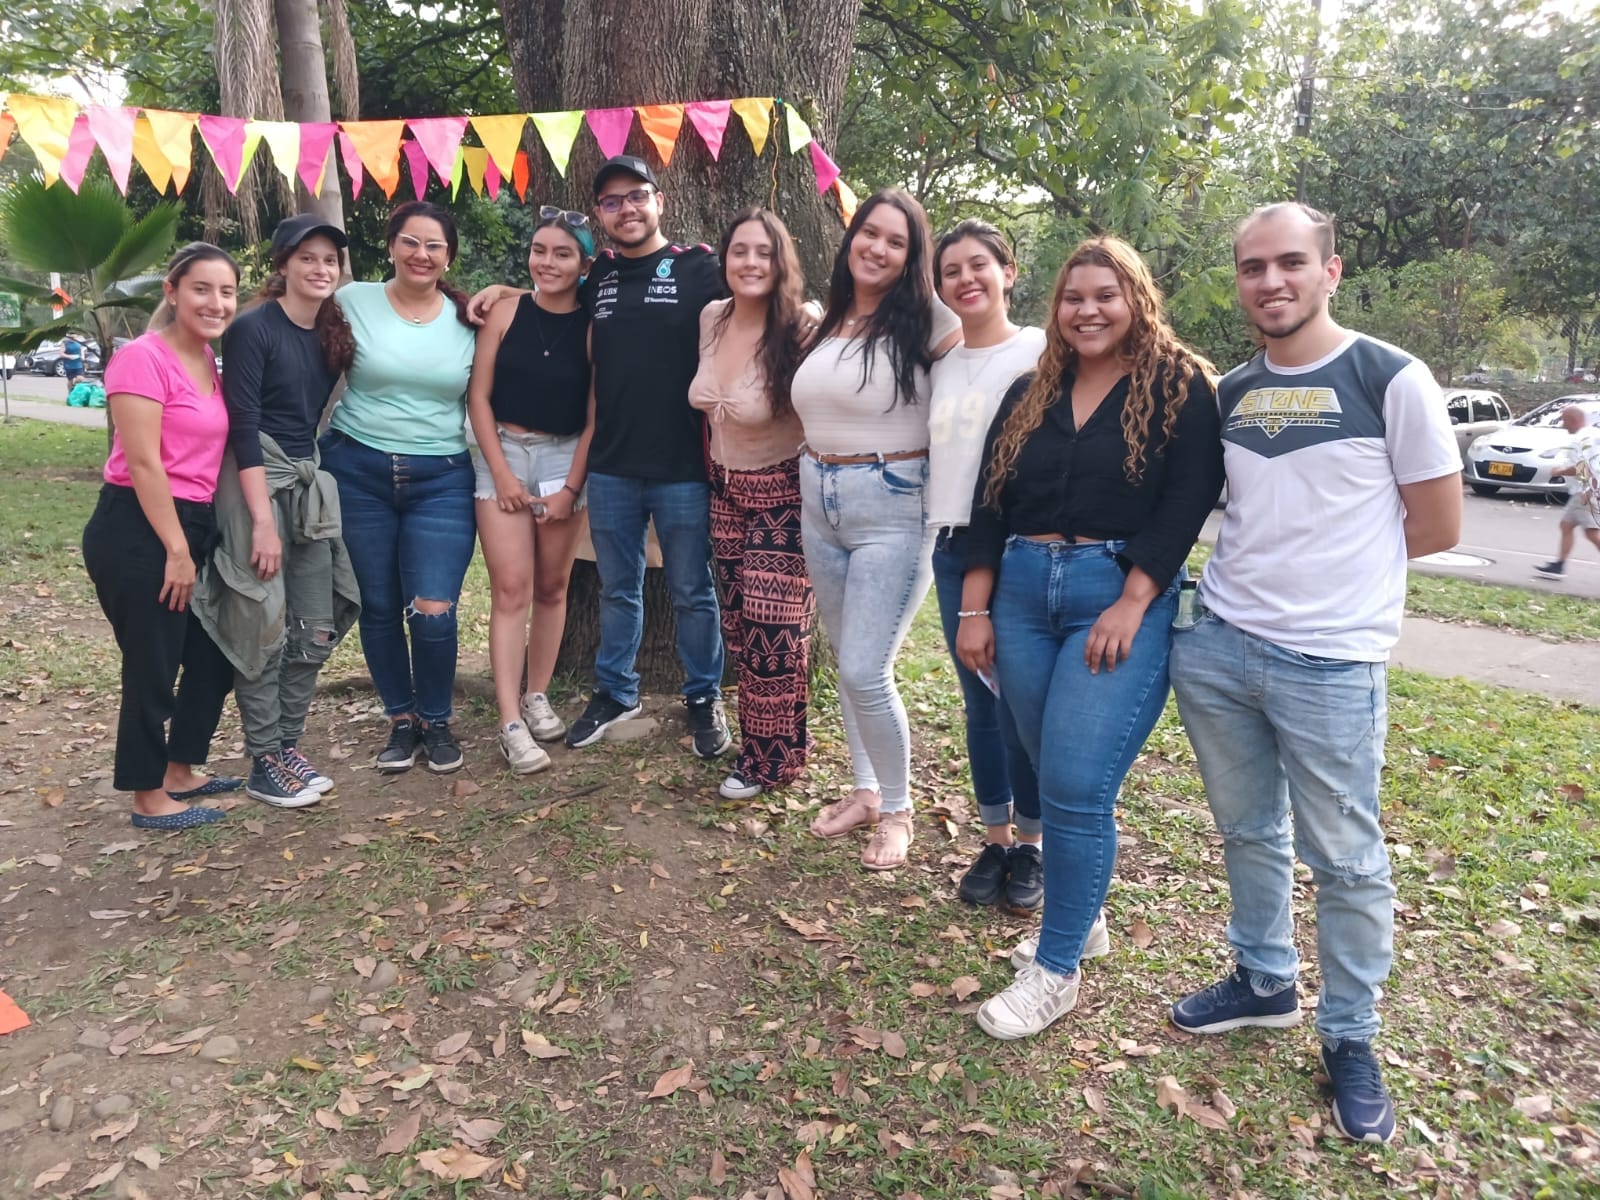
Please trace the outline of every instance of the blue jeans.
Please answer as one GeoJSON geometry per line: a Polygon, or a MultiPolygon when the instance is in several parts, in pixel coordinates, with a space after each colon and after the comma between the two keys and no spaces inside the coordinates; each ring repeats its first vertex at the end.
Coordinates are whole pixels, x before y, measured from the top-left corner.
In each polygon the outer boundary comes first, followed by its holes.
{"type": "Polygon", "coordinates": [[[685,672],[685,697],[719,696],[724,658],[719,612],[711,565],[709,484],[698,482],[662,482],[591,473],[587,486],[590,534],[601,584],[600,635],[595,666],[596,689],[629,708],[638,702],[640,681],[635,666],[643,634],[647,527],[653,520],[675,612],[677,653],[685,672]]]}
{"type": "Polygon", "coordinates": [[[469,452],[442,456],[388,454],[331,429],[319,441],[322,465],[338,482],[344,540],[361,594],[360,632],[364,657],[388,716],[415,714],[428,723],[450,720],[457,661],[457,601],[475,547],[474,474],[469,452]],[[448,608],[438,615],[417,610],[416,601],[446,601],[448,608]]]}
{"type": "Polygon", "coordinates": [[[955,654],[964,571],[961,556],[949,548],[942,534],[932,554],[933,579],[943,631],[963,696],[968,762],[980,818],[986,826],[1014,824],[1019,833],[1034,835],[1041,831],[1037,778],[1018,737],[1009,708],[955,654]]]}
{"type": "Polygon", "coordinates": [[[802,539],[818,610],[837,657],[841,718],[850,748],[855,788],[878,791],[883,813],[910,809],[910,734],[905,709],[895,683],[892,664],[930,585],[932,532],[925,528],[926,459],[832,466],[801,455],[802,539]]]}
{"type": "Polygon", "coordinates": [[[1045,900],[1036,961],[1055,973],[1073,973],[1108,890],[1116,854],[1115,806],[1121,784],[1165,706],[1168,689],[1167,664],[1180,575],[1148,606],[1127,658],[1113,669],[1091,674],[1084,659],[1089,632],[1103,611],[1121,596],[1126,578],[1115,556],[1123,543],[1040,543],[1013,536],[1005,551],[991,605],[1000,688],[1013,714],[1021,741],[1037,769],[1043,823],[1045,900]]]}
{"type": "Polygon", "coordinates": [[[1386,665],[1379,663],[1323,659],[1289,650],[1239,630],[1207,611],[1195,627],[1175,634],[1171,670],[1179,712],[1191,740],[1222,842],[1234,909],[1227,933],[1236,959],[1263,992],[1293,985],[1298,970],[1291,906],[1294,853],[1311,869],[1315,888],[1317,946],[1323,986],[1315,1024],[1323,1040],[1371,1040],[1380,1025],[1375,1009],[1392,962],[1394,887],[1380,823],[1379,789],[1387,725],[1386,665]]]}

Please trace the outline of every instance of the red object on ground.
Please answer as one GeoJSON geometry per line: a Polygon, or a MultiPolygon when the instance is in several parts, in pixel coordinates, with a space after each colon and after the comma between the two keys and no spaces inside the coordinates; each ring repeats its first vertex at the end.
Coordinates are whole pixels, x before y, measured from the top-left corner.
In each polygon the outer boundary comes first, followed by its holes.
{"type": "Polygon", "coordinates": [[[0,1036],[25,1027],[31,1023],[29,1018],[23,1011],[4,991],[0,991],[0,1036]]]}

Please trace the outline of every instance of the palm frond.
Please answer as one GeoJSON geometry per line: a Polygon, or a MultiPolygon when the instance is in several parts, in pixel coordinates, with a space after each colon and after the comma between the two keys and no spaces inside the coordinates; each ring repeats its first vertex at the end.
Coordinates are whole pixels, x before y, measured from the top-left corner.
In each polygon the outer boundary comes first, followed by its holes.
{"type": "Polygon", "coordinates": [[[31,326],[25,329],[0,331],[0,353],[19,354],[33,350],[44,341],[60,339],[69,330],[81,325],[81,314],[77,317],[64,317],[43,325],[31,326]]]}
{"type": "Polygon", "coordinates": [[[126,205],[109,180],[85,180],[76,195],[62,183],[47,187],[37,178],[29,178],[14,185],[0,199],[0,231],[12,256],[22,265],[39,271],[84,274],[94,271],[110,255],[130,222],[126,205]]]}
{"type": "Polygon", "coordinates": [[[11,292],[28,301],[47,302],[53,299],[55,295],[54,290],[47,286],[8,276],[0,276],[0,292],[11,292]]]}
{"type": "Polygon", "coordinates": [[[138,276],[167,255],[175,238],[180,212],[176,204],[160,204],[127,229],[112,249],[97,266],[95,274],[102,291],[107,291],[112,284],[138,276]]]}

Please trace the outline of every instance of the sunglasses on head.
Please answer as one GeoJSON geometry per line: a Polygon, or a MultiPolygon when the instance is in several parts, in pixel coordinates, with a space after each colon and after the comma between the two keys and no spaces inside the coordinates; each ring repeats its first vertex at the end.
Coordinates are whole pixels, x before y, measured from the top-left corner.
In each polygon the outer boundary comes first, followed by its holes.
{"type": "Polygon", "coordinates": [[[569,210],[565,210],[553,205],[546,205],[541,207],[538,218],[542,221],[556,220],[575,229],[582,229],[588,227],[589,219],[586,214],[569,210]]]}

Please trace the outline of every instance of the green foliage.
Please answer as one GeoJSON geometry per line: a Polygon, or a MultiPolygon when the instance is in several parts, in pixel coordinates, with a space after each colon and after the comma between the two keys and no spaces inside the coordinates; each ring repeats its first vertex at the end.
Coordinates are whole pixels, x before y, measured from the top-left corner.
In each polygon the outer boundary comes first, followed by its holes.
{"type": "Polygon", "coordinates": [[[1377,269],[1356,275],[1342,283],[1336,314],[1341,323],[1403,347],[1428,363],[1441,383],[1451,383],[1481,362],[1498,335],[1504,341],[1512,322],[1505,314],[1505,290],[1495,285],[1493,266],[1485,256],[1452,251],[1433,261],[1413,261],[1392,270],[1377,269]]]}

